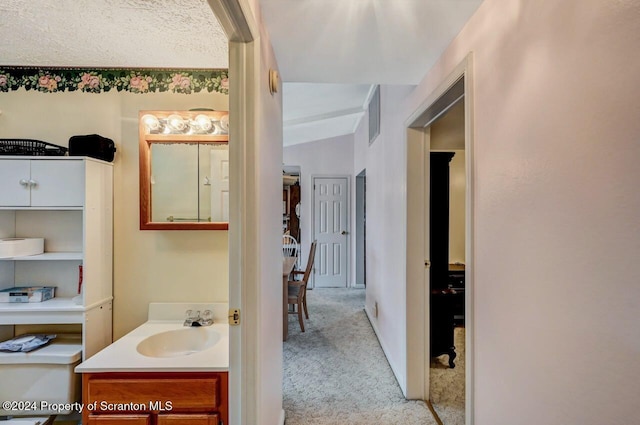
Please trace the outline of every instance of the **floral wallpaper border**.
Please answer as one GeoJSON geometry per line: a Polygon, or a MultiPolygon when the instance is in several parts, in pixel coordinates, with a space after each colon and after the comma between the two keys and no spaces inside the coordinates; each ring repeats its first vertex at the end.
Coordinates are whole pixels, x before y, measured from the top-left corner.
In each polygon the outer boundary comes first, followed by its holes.
{"type": "Polygon", "coordinates": [[[33,90],[45,93],[51,93],[69,91],[79,91],[87,93],[101,93],[113,90],[137,93],[169,92],[187,94],[204,91],[228,94],[229,81],[227,69],[139,69],[99,68],[15,67],[0,66],[0,92],[15,91],[22,87],[26,90],[33,90]]]}

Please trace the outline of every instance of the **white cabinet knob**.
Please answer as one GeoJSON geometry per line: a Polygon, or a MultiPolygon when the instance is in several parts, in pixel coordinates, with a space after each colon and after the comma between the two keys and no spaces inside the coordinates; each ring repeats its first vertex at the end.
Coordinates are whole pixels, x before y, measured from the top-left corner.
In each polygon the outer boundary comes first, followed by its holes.
{"type": "Polygon", "coordinates": [[[33,187],[37,186],[38,183],[36,183],[38,182],[32,179],[29,180],[29,184],[32,188],[33,187]]]}
{"type": "Polygon", "coordinates": [[[20,185],[27,187],[26,186],[30,183],[27,180],[23,179],[22,179],[19,181],[20,185]]]}

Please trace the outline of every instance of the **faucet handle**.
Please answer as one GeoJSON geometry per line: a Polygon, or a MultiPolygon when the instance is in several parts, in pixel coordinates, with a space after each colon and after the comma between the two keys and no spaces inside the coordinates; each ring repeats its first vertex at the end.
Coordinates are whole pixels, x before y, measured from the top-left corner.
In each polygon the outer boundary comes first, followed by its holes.
{"type": "Polygon", "coordinates": [[[204,310],[202,314],[200,322],[201,325],[206,326],[213,324],[213,314],[211,310],[204,310]]]}
{"type": "Polygon", "coordinates": [[[185,319],[189,319],[193,317],[192,316],[193,311],[189,309],[190,310],[186,310],[185,315],[185,319]]]}

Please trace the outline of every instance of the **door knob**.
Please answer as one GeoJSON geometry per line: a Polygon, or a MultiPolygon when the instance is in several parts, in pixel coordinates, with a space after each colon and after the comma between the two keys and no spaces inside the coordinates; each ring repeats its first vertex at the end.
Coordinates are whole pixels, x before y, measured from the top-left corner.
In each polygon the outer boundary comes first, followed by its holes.
{"type": "Polygon", "coordinates": [[[349,233],[346,231],[344,229],[341,233],[341,235],[346,235],[349,233]]]}

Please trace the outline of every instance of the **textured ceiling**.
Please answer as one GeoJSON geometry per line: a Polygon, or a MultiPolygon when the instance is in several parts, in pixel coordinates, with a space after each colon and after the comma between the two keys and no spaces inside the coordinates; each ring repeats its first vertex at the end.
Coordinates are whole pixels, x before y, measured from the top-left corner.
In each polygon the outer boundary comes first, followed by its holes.
{"type": "Polygon", "coordinates": [[[228,68],[228,53],[227,38],[206,0],[4,0],[0,0],[0,65],[98,67],[228,68]]]}

